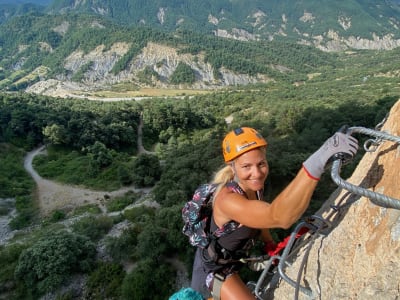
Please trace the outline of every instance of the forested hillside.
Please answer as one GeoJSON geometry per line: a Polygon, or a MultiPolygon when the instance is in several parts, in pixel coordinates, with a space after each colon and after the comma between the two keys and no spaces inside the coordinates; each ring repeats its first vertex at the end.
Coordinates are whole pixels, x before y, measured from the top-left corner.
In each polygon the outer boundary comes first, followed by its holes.
{"type": "MultiPolygon", "coordinates": [[[[271,170],[266,186],[265,198],[270,201],[298,170],[303,160],[328,136],[344,124],[373,127],[382,120],[390,107],[399,97],[398,89],[388,77],[368,78],[364,84],[354,84],[350,79],[336,80],[326,78],[309,85],[264,87],[257,90],[233,91],[179,99],[157,99],[128,102],[104,102],[70,99],[58,99],[20,93],[2,94],[0,103],[1,163],[0,171],[2,187],[0,199],[15,197],[17,213],[9,225],[16,230],[15,236],[0,248],[0,260],[7,266],[0,274],[0,290],[16,299],[33,298],[54,291],[60,297],[106,297],[129,299],[164,299],[176,289],[175,270],[166,258],[174,258],[186,263],[190,271],[193,250],[181,233],[182,223],[179,210],[198,184],[208,181],[213,173],[222,163],[220,152],[220,141],[227,129],[242,125],[255,126],[269,141],[268,157],[271,170]],[[103,191],[105,196],[100,201],[106,208],[106,214],[96,205],[88,204],[73,208],[69,206],[61,207],[43,216],[40,203],[33,195],[34,185],[24,170],[21,162],[24,151],[43,143],[47,145],[47,155],[40,155],[33,163],[42,176],[57,181],[103,191]],[[107,197],[107,192],[122,187],[151,188],[150,198],[161,205],[158,209],[148,208],[141,203],[141,195],[130,192],[121,197],[107,197]],[[143,133],[144,147],[153,153],[138,154],[136,145],[138,124],[143,117],[143,133]],[[69,257],[68,261],[60,261],[59,257],[39,249],[60,249],[62,257],[69,257]],[[88,275],[84,289],[76,288],[79,273],[88,275]],[[124,228],[118,236],[106,236],[112,228],[124,224],[124,228]],[[104,261],[95,259],[95,253],[101,250],[109,259],[104,261]],[[45,268],[40,274],[35,270],[57,262],[58,268],[45,268]],[[137,266],[132,270],[122,267],[132,263],[137,266]],[[35,225],[31,232],[23,230],[35,225]],[[148,290],[157,291],[149,297],[148,290]],[[65,242],[71,246],[66,251],[65,242]],[[228,116],[231,124],[225,123],[228,116]]],[[[314,212],[334,188],[328,176],[324,176],[307,214],[314,212]]],[[[2,208],[3,214],[7,214],[13,206],[9,204],[2,208]]],[[[286,234],[278,230],[274,234],[278,240],[286,234]]],[[[349,70],[349,78],[354,76],[349,70]]],[[[258,274],[248,274],[249,278],[258,274]]]]}
{"type": "Polygon", "coordinates": [[[331,30],[345,36],[355,36],[371,38],[373,31],[378,37],[394,32],[396,20],[399,16],[400,9],[394,2],[382,1],[306,1],[261,1],[257,0],[241,1],[230,1],[226,0],[212,1],[200,1],[190,0],[185,2],[168,0],[152,2],[141,0],[125,0],[116,2],[102,1],[73,1],[55,0],[49,7],[50,12],[69,11],[88,12],[104,15],[118,22],[133,25],[146,24],[144,25],[161,27],[170,30],[182,29],[210,33],[217,30],[226,30],[230,33],[237,29],[247,32],[247,38],[254,39],[280,38],[284,36],[297,39],[302,35],[304,40],[308,40],[305,33],[315,36],[325,34],[331,30]]]}
{"type": "MultiPolygon", "coordinates": [[[[304,161],[330,135],[344,125],[373,128],[383,120],[390,108],[400,98],[400,49],[397,44],[399,20],[398,6],[386,1],[294,1],[163,1],[73,1],[53,0],[46,9],[35,4],[0,4],[0,236],[0,299],[165,299],[184,284],[191,269],[194,250],[182,233],[181,208],[199,184],[207,182],[222,164],[221,139],[231,129],[241,126],[250,126],[259,130],[268,141],[267,155],[270,171],[265,187],[265,200],[270,202],[296,174],[304,161]],[[36,178],[27,172],[31,166],[43,182],[61,189],[56,199],[43,197],[36,178]],[[130,93],[146,89],[148,95],[135,101],[130,93]],[[27,163],[27,156],[35,153],[32,164],[27,163]],[[62,88],[68,91],[61,96],[57,92],[62,88]],[[69,191],[81,191],[78,198],[69,191]],[[327,51],[330,44],[336,51],[327,51]],[[168,90],[173,96],[164,95],[168,90]]],[[[315,212],[336,187],[326,173],[321,180],[305,216],[315,212]]],[[[363,153],[363,149],[341,174],[344,178],[351,172],[363,153]]],[[[281,240],[289,232],[277,229],[272,232],[276,240],[281,240]]],[[[254,279],[260,273],[243,272],[243,279],[254,279]]]]}
{"type": "Polygon", "coordinates": [[[127,0],[110,3],[106,1],[53,1],[46,12],[30,4],[15,6],[4,5],[3,17],[7,19],[0,26],[0,89],[20,92],[28,88],[29,92],[59,96],[56,89],[61,86],[67,87],[66,95],[79,95],[100,90],[139,90],[143,87],[213,89],[232,86],[281,81],[291,82],[307,80],[304,73],[314,73],[318,67],[339,68],[334,54],[328,55],[326,51],[341,51],[349,49],[371,49],[388,50],[398,48],[400,42],[397,29],[400,25],[400,9],[395,3],[372,1],[356,1],[316,3],[312,1],[298,2],[294,6],[290,1],[268,2],[251,1],[245,5],[224,0],[208,2],[189,1],[183,5],[178,1],[156,2],[127,0]]]}
{"type": "Polygon", "coordinates": [[[305,80],[304,72],[311,72],[320,65],[332,66],[334,57],[311,47],[284,42],[241,42],[213,37],[186,31],[179,32],[174,35],[149,28],[133,28],[116,25],[99,17],[80,15],[50,16],[31,14],[16,18],[0,27],[0,39],[3,45],[1,58],[0,87],[12,90],[22,90],[37,82],[52,79],[58,79],[85,84],[88,90],[97,84],[108,85],[112,83],[131,82],[131,90],[138,86],[150,86],[159,81],[172,86],[182,84],[190,86],[196,81],[205,81],[204,77],[211,77],[210,86],[222,85],[223,73],[228,71],[235,74],[243,74],[255,78],[259,75],[278,81],[284,80],[288,81],[305,80]],[[167,53],[162,54],[154,61],[147,62],[150,58],[136,59],[150,43],[170,47],[172,51],[177,51],[178,56],[177,61],[172,63],[167,53]],[[114,49],[117,45],[125,45],[121,51],[114,49]],[[79,57],[74,61],[69,61],[75,56],[79,57]],[[164,69],[172,69],[165,74],[164,69]],[[189,54],[189,59],[182,57],[189,54]],[[101,49],[98,54],[95,49],[101,49]],[[103,60],[100,55],[106,56],[103,60]]]}

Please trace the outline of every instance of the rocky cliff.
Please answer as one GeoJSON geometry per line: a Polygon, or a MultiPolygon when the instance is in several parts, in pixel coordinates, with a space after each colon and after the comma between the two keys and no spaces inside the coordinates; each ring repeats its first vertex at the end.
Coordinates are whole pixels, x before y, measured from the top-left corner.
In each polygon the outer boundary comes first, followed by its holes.
{"type": "Polygon", "coordinates": [[[117,74],[112,74],[112,69],[117,61],[129,50],[130,45],[126,43],[115,43],[108,51],[104,51],[104,45],[100,45],[91,51],[86,53],[80,50],[76,50],[67,57],[64,62],[64,68],[70,75],[40,81],[28,87],[26,91],[30,93],[36,93],[53,96],[70,96],[74,93],[82,93],[99,89],[103,89],[120,82],[128,82],[133,85],[140,86],[146,85],[138,79],[141,73],[146,69],[150,69],[158,76],[153,76],[151,85],[156,88],[172,87],[169,80],[180,62],[187,64],[194,71],[196,78],[195,83],[189,87],[199,89],[209,89],[228,86],[243,85],[260,82],[267,82],[272,80],[263,74],[252,76],[245,74],[236,73],[223,67],[219,70],[220,78],[214,78],[214,70],[210,63],[205,62],[203,54],[194,55],[182,53],[179,53],[179,49],[156,43],[149,42],[142,50],[130,63],[128,68],[117,74]],[[72,80],[73,76],[82,71],[83,67],[90,65],[84,72],[82,80],[78,82],[72,80]]]}
{"type": "MultiPolygon", "coordinates": [[[[300,291],[298,295],[298,299],[396,299],[400,298],[400,210],[377,206],[367,198],[349,194],[346,190],[338,189],[327,201],[317,214],[331,222],[332,226],[325,234],[313,236],[314,240],[312,244],[307,244],[299,252],[292,265],[286,269],[286,274],[296,282],[300,272],[301,276],[300,284],[311,291],[310,296],[300,291]],[[332,209],[332,205],[342,207],[337,212],[332,209]],[[312,247],[308,250],[308,245],[312,247]]],[[[353,184],[400,200],[400,190],[398,186],[400,179],[400,146],[390,141],[384,141],[375,152],[367,152],[350,178],[345,180],[353,184]]],[[[400,136],[400,100],[393,107],[387,120],[382,129],[392,135],[400,136]]],[[[274,299],[296,299],[296,289],[282,279],[274,293],[274,299]]]]}

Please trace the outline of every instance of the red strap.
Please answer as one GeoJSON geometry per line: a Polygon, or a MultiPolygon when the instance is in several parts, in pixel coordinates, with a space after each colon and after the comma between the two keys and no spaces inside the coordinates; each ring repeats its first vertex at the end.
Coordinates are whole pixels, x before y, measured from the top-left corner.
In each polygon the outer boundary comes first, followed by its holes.
{"type": "MultiPolygon", "coordinates": [[[[286,247],[289,241],[290,237],[291,236],[287,236],[285,239],[277,244],[276,244],[273,242],[268,242],[265,244],[264,251],[271,257],[279,254],[280,251],[286,247]]],[[[296,239],[300,237],[310,230],[306,227],[302,227],[296,235],[295,237],[296,239]]]]}

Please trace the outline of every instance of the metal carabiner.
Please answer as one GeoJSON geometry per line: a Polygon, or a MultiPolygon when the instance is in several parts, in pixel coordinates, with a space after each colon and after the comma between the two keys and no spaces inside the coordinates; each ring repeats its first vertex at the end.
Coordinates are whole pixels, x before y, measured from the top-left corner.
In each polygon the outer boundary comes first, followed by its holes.
{"type": "Polygon", "coordinates": [[[376,138],[374,139],[369,139],[365,141],[363,147],[366,152],[375,152],[382,142],[383,140],[380,138],[376,138]]]}

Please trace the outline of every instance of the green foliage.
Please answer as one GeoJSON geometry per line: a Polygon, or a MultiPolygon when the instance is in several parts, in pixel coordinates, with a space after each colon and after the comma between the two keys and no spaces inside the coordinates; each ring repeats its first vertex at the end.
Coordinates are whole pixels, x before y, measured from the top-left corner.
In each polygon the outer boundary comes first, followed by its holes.
{"type": "Polygon", "coordinates": [[[72,210],[71,215],[72,216],[78,216],[88,214],[96,215],[101,213],[101,210],[97,204],[86,204],[88,205],[84,205],[76,207],[72,210]]]}
{"type": "Polygon", "coordinates": [[[15,282],[14,273],[16,266],[17,266],[19,257],[21,253],[27,246],[23,244],[16,243],[5,246],[0,246],[0,260],[2,267],[0,270],[0,292],[4,293],[11,292],[15,287],[17,283],[15,282]]]}
{"type": "Polygon", "coordinates": [[[170,79],[170,83],[174,84],[175,85],[184,84],[188,84],[189,85],[194,83],[195,81],[195,74],[191,67],[185,63],[181,62],[179,62],[174,72],[171,76],[170,79]]]}
{"type": "Polygon", "coordinates": [[[100,300],[105,299],[120,299],[120,293],[121,285],[125,276],[125,272],[121,265],[117,264],[104,262],[100,262],[97,267],[89,276],[86,286],[87,290],[85,294],[85,299],[96,299],[100,300]]]}
{"type": "Polygon", "coordinates": [[[138,235],[141,231],[135,226],[124,230],[119,237],[107,237],[105,242],[107,253],[111,256],[114,261],[119,262],[127,261],[138,258],[136,254],[136,248],[138,241],[138,235]]]}
{"type": "Polygon", "coordinates": [[[201,140],[194,140],[175,147],[169,151],[166,157],[164,170],[160,179],[153,191],[156,201],[163,205],[168,206],[187,200],[192,194],[194,190],[200,183],[209,181],[212,173],[223,164],[220,154],[220,143],[218,139],[220,135],[217,130],[211,130],[201,137],[201,140]]]}
{"type": "Polygon", "coordinates": [[[137,76],[138,76],[139,81],[143,83],[148,85],[152,85],[153,79],[154,77],[157,81],[159,78],[159,76],[157,72],[152,69],[148,66],[146,66],[143,71],[140,71],[137,76]]]}
{"type": "Polygon", "coordinates": [[[95,189],[110,190],[114,190],[118,188],[122,185],[130,182],[132,178],[121,178],[121,164],[120,160],[127,158],[123,153],[118,153],[113,150],[108,149],[98,141],[99,149],[86,155],[76,151],[67,149],[64,151],[59,147],[47,147],[47,155],[41,155],[36,157],[33,162],[35,168],[41,176],[63,182],[76,185],[84,185],[95,189]],[[106,167],[103,164],[112,163],[106,167]]]}
{"type": "Polygon", "coordinates": [[[161,171],[160,163],[157,156],[149,154],[140,154],[136,159],[133,164],[132,173],[132,180],[135,185],[139,187],[145,187],[152,186],[159,180],[161,171]]]}
{"type": "Polygon", "coordinates": [[[8,144],[0,143],[0,187],[1,185],[0,194],[0,198],[8,198],[18,196],[28,196],[30,192],[33,187],[33,181],[28,175],[23,168],[22,161],[25,153],[21,150],[12,145],[8,144]]]}
{"type": "Polygon", "coordinates": [[[111,218],[107,216],[88,216],[82,218],[73,224],[72,228],[76,233],[87,237],[93,241],[97,241],[101,238],[110,230],[113,225],[113,222],[111,218]]]}
{"type": "MultiPolygon", "coordinates": [[[[128,70],[134,59],[149,42],[156,42],[176,48],[182,53],[188,52],[196,55],[194,61],[198,60],[200,53],[204,54],[205,60],[212,65],[216,78],[218,78],[220,69],[223,67],[237,73],[250,75],[265,74],[279,81],[284,80],[294,81],[307,79],[301,73],[305,71],[310,72],[318,66],[332,66],[332,54],[326,54],[313,48],[289,42],[272,41],[264,42],[245,42],[220,38],[202,33],[198,33],[199,28],[186,21],[177,32],[170,33],[146,27],[128,27],[113,23],[101,16],[87,15],[63,15],[29,15],[24,18],[19,17],[6,24],[0,25],[0,38],[3,42],[2,53],[0,64],[7,76],[0,84],[4,89],[21,90],[43,78],[54,78],[60,76],[65,76],[77,81],[82,81],[93,66],[93,61],[87,61],[77,70],[66,69],[64,61],[74,52],[79,51],[85,54],[103,45],[106,52],[114,44],[118,42],[128,45],[127,52],[122,55],[111,68],[109,72],[116,75],[122,71],[128,70]],[[45,67],[47,74],[39,76],[31,73],[38,67],[45,67]],[[65,27],[65,33],[56,33],[53,28],[65,27]],[[12,65],[20,65],[23,60],[20,71],[15,71],[12,65]],[[279,68],[287,71],[281,72],[279,68]],[[26,48],[20,47],[27,44],[26,48]]],[[[193,84],[196,79],[195,73],[187,63],[180,62],[169,80],[172,84],[193,84]]],[[[164,80],[148,65],[138,75],[139,81],[146,84],[152,84],[152,77],[164,80]]],[[[163,27],[168,27],[169,22],[175,26],[175,22],[168,18],[163,27]]],[[[160,22],[155,17],[154,22],[160,22]]],[[[208,18],[209,11],[204,19],[208,18]]],[[[160,65],[161,61],[154,63],[160,65]]]]}
{"type": "Polygon", "coordinates": [[[161,300],[168,298],[172,294],[175,281],[175,273],[173,269],[170,265],[149,259],[145,259],[140,261],[134,269],[125,278],[122,285],[121,299],[161,300]]]}
{"type": "Polygon", "coordinates": [[[398,15],[400,9],[391,2],[382,3],[378,6],[368,1],[311,1],[295,3],[289,0],[279,1],[261,1],[253,0],[244,2],[223,0],[215,1],[207,0],[199,2],[195,0],[179,1],[163,0],[155,3],[141,0],[130,1],[126,0],[115,2],[101,0],[94,3],[80,2],[72,10],[69,1],[54,1],[50,8],[55,11],[73,10],[82,13],[93,13],[93,11],[100,11],[115,22],[130,25],[135,25],[144,22],[148,26],[174,31],[181,29],[188,29],[203,32],[211,33],[217,26],[208,21],[210,15],[218,20],[218,28],[230,30],[234,28],[239,28],[266,38],[271,35],[277,37],[279,32],[284,31],[287,38],[297,37],[299,31],[307,33],[311,36],[322,35],[330,30],[337,32],[346,36],[352,36],[370,37],[371,33],[384,34],[394,31],[389,19],[398,15]],[[169,12],[161,22],[156,16],[159,11],[159,7],[163,7],[169,12]],[[312,24],[302,19],[304,11],[311,12],[313,17],[312,24]],[[351,24],[348,28],[339,23],[337,19],[345,20],[348,16],[351,20],[351,24]],[[268,16],[252,17],[255,11],[261,11],[268,16]],[[287,16],[283,28],[282,23],[282,14],[287,16]],[[297,30],[288,30],[296,27],[297,30]],[[179,21],[184,18],[184,22],[179,21]]]}
{"type": "Polygon", "coordinates": [[[92,146],[88,146],[85,150],[86,150],[86,154],[89,158],[89,166],[90,170],[89,172],[94,175],[95,175],[103,168],[111,165],[113,161],[113,154],[103,143],[96,141],[92,146]]]}
{"type": "Polygon", "coordinates": [[[66,213],[60,210],[55,210],[52,214],[50,220],[52,222],[57,222],[61,220],[65,219],[66,215],[66,213]]]}
{"type": "MultiPolygon", "coordinates": [[[[343,125],[373,127],[382,120],[388,110],[399,98],[400,92],[397,73],[400,66],[396,59],[400,51],[355,51],[351,53],[330,54],[280,41],[268,43],[248,43],[218,39],[180,30],[172,37],[167,34],[145,29],[124,28],[124,38],[118,27],[77,30],[73,21],[65,37],[47,36],[56,49],[42,61],[55,68],[74,50],[90,51],[99,43],[104,43],[106,49],[116,41],[122,40],[139,46],[122,58],[119,71],[124,69],[148,41],[153,40],[175,46],[179,44],[181,52],[202,53],[219,73],[221,67],[251,74],[263,73],[277,80],[266,85],[255,85],[182,99],[158,99],[113,103],[51,98],[43,96],[13,93],[0,94],[0,141],[9,143],[0,145],[0,182],[2,197],[16,197],[16,204],[19,214],[11,224],[14,228],[22,228],[35,220],[37,210],[31,198],[34,183],[23,170],[22,160],[24,152],[17,149],[13,144],[28,149],[42,143],[48,143],[46,156],[37,157],[33,164],[42,176],[69,184],[76,184],[108,190],[117,189],[124,184],[155,185],[150,195],[162,206],[158,209],[140,206],[124,210],[118,218],[133,223],[118,237],[106,237],[106,250],[116,263],[128,260],[138,262],[137,268],[125,278],[121,288],[121,299],[165,299],[170,294],[175,274],[162,259],[176,254],[189,265],[194,251],[181,232],[182,224],[180,209],[199,184],[209,181],[213,173],[223,164],[219,142],[228,130],[238,126],[252,126],[260,130],[268,141],[269,178],[266,184],[266,199],[271,200],[296,174],[305,158],[318,148],[325,139],[343,125]],[[145,142],[149,149],[155,149],[157,155],[140,155],[134,160],[137,149],[137,131],[140,115],[143,115],[145,142]],[[98,173],[92,177],[90,162],[96,165],[98,173]],[[226,117],[231,117],[231,123],[227,124],[226,117]]],[[[37,293],[55,287],[62,280],[59,273],[53,275],[44,265],[52,265],[50,248],[37,247],[32,260],[50,280],[35,274],[37,268],[29,264],[28,258],[24,255],[22,271],[12,284],[22,291],[19,299],[37,299],[37,293]]],[[[109,297],[119,297],[120,274],[118,265],[101,266],[93,275],[90,290],[92,297],[101,297],[110,292],[109,297]],[[117,281],[103,284],[102,271],[109,277],[116,273],[117,281]]],[[[74,231],[97,241],[108,232],[115,220],[108,217],[85,216],[72,227],[74,231]]],[[[315,212],[335,187],[328,176],[321,179],[307,214],[315,212]]],[[[107,202],[108,211],[121,210],[137,200],[138,195],[130,194],[107,202]]],[[[6,259],[6,265],[0,273],[0,287],[6,286],[16,265],[16,255],[6,259]]],[[[102,213],[96,204],[75,209],[74,215],[102,213]]],[[[35,27],[42,18],[30,16],[26,21],[27,25],[35,27]]],[[[76,17],[83,27],[98,19],[76,17]]],[[[66,277],[73,273],[66,267],[56,265],[55,270],[65,270],[66,277]]],[[[56,211],[52,217],[55,222],[64,217],[62,212],[56,211]]],[[[61,24],[65,17],[57,16],[52,28],[61,24]]],[[[21,40],[28,42],[26,32],[21,32],[21,40]]],[[[42,239],[31,247],[45,243],[42,239]]],[[[0,259],[7,256],[0,250],[0,259]]],[[[21,78],[22,72],[11,79],[21,78]]],[[[6,69],[2,76],[9,78],[6,69]]],[[[13,43],[10,38],[4,43],[13,43]]]]}
{"type": "Polygon", "coordinates": [[[140,206],[135,207],[125,210],[123,214],[124,214],[125,218],[133,223],[147,222],[145,221],[153,217],[155,213],[154,208],[148,207],[144,205],[140,205],[140,206]]]}
{"type": "Polygon", "coordinates": [[[21,229],[26,227],[32,224],[35,220],[38,215],[38,209],[34,204],[31,196],[19,196],[17,197],[16,198],[16,207],[18,214],[13,218],[9,224],[12,229],[21,229]]]}
{"type": "Polygon", "coordinates": [[[66,147],[72,147],[78,150],[93,146],[97,142],[104,144],[109,149],[120,150],[136,146],[136,130],[140,115],[140,105],[135,102],[114,103],[88,102],[83,100],[59,99],[41,96],[37,97],[27,94],[0,94],[0,127],[4,142],[13,142],[19,139],[31,139],[30,148],[47,140],[52,143],[66,147]]]}
{"type": "Polygon", "coordinates": [[[95,62],[90,61],[80,67],[78,71],[71,77],[72,81],[76,81],[77,82],[82,81],[85,77],[85,73],[89,71],[92,67],[94,63],[95,62]]]}
{"type": "Polygon", "coordinates": [[[188,241],[187,237],[182,234],[182,221],[181,212],[184,202],[182,202],[172,206],[168,207],[164,207],[158,210],[154,219],[153,226],[160,228],[160,235],[164,236],[166,248],[162,255],[169,257],[173,256],[177,254],[181,257],[183,257],[186,255],[185,250],[190,252],[189,254],[192,254],[188,247],[188,241]]]}
{"type": "Polygon", "coordinates": [[[96,252],[94,244],[85,237],[63,231],[54,233],[42,238],[29,248],[22,252],[15,270],[15,275],[17,279],[23,281],[27,289],[36,292],[40,294],[52,291],[62,284],[72,274],[78,272],[87,272],[92,269],[96,252]]]}
{"type": "Polygon", "coordinates": [[[67,136],[67,132],[64,126],[56,124],[52,124],[52,125],[45,126],[43,129],[43,135],[46,140],[50,143],[54,145],[59,145],[66,144],[69,142],[66,140],[67,136]]]}
{"type": "Polygon", "coordinates": [[[159,258],[162,254],[166,253],[167,248],[168,246],[166,238],[166,233],[167,229],[158,227],[159,226],[149,225],[152,223],[147,222],[146,226],[144,226],[138,237],[137,255],[139,259],[150,258],[155,260],[159,258]]]}
{"type": "Polygon", "coordinates": [[[141,194],[141,193],[130,191],[123,196],[117,197],[107,200],[106,205],[108,213],[109,212],[121,211],[122,210],[129,205],[134,203],[140,198],[141,194]]]}

